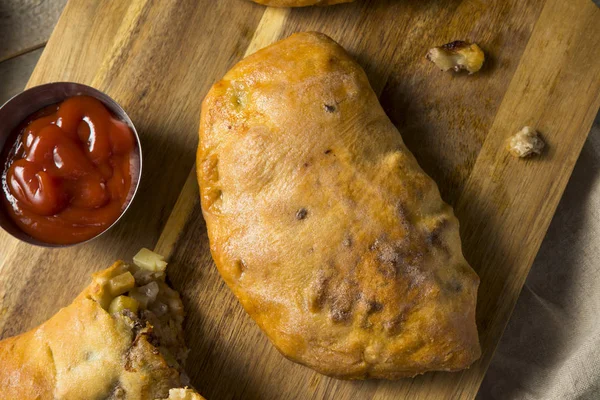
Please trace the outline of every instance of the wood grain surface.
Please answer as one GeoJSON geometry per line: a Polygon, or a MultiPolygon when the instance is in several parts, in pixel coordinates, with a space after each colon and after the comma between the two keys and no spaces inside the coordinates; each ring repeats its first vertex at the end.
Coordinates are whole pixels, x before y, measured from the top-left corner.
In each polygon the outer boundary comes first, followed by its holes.
{"type": "Polygon", "coordinates": [[[600,11],[588,0],[492,0],[487,2],[467,0],[366,0],[328,8],[270,9],[242,0],[129,1],[69,0],[28,86],[65,79],[89,84],[107,92],[127,110],[141,135],[145,170],[138,196],[128,214],[110,233],[91,243],[66,249],[48,250],[24,245],[0,233],[0,333],[5,338],[37,325],[69,302],[84,287],[90,273],[104,267],[117,258],[130,258],[140,246],[153,247],[170,257],[169,276],[174,286],[183,293],[188,312],[186,338],[192,350],[187,369],[194,385],[209,399],[465,399],[474,398],[600,104],[600,11]],[[242,57],[294,31],[319,30],[338,40],[363,65],[384,107],[425,170],[438,182],[443,198],[454,205],[459,218],[466,257],[482,278],[477,315],[484,355],[471,369],[460,373],[429,373],[417,378],[390,382],[349,382],[327,378],[284,359],[249,318],[218,275],[211,260],[193,172],[200,104],[210,85],[242,57]],[[457,39],[477,40],[489,58],[481,74],[470,76],[439,72],[423,57],[429,47],[457,39]],[[549,146],[540,159],[523,161],[511,158],[503,149],[505,139],[525,124],[537,126],[549,146]]]}

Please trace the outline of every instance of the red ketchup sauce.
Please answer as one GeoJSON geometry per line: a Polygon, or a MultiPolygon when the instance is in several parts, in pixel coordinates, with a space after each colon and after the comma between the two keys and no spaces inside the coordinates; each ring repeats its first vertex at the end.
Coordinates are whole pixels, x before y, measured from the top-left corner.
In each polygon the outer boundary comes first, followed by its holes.
{"type": "Polygon", "coordinates": [[[92,238],[108,228],[120,215],[126,206],[132,182],[132,159],[135,146],[134,135],[128,125],[114,117],[100,101],[88,96],[77,96],[69,98],[61,103],[44,108],[27,118],[14,132],[3,153],[2,181],[3,203],[10,217],[24,232],[36,239],[51,244],[73,244],[92,238]]]}

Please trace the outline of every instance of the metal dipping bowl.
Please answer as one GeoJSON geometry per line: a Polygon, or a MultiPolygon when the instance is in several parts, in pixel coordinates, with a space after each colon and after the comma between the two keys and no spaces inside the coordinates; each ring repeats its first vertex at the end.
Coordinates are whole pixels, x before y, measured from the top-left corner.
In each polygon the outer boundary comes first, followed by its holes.
{"type": "MultiPolygon", "coordinates": [[[[64,245],[46,243],[33,238],[25,233],[12,221],[3,204],[0,204],[0,227],[15,238],[30,244],[49,248],[68,247],[88,242],[102,235],[114,226],[123,216],[129,207],[137,191],[141,177],[142,169],[142,151],[139,136],[131,120],[121,106],[106,94],[94,88],[82,84],[70,82],[57,82],[37,86],[26,90],[7,101],[0,109],[0,154],[6,145],[13,145],[7,141],[16,128],[27,118],[32,114],[47,106],[61,102],[70,97],[81,95],[93,97],[99,100],[119,119],[129,126],[135,137],[135,147],[132,158],[132,184],[123,210],[118,218],[102,232],[94,237],[82,242],[64,245]]],[[[0,175],[4,172],[4,160],[0,160],[0,175]]]]}

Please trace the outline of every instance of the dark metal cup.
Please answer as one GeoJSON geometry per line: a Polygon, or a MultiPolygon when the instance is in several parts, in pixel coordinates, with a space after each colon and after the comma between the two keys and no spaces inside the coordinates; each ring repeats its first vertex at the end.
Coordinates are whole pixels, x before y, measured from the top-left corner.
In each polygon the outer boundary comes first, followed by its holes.
{"type": "MultiPolygon", "coordinates": [[[[0,225],[7,233],[20,240],[33,245],[52,248],[59,247],[66,247],[87,242],[96,238],[103,234],[115,225],[123,216],[129,207],[137,191],[141,177],[142,169],[142,151],[138,134],[130,118],[118,103],[104,93],[94,88],[82,84],[70,82],[58,82],[38,86],[28,89],[8,100],[0,109],[0,154],[6,145],[12,145],[6,141],[18,126],[30,115],[47,106],[61,102],[70,97],[81,95],[93,97],[100,101],[119,119],[129,126],[135,137],[135,147],[132,159],[133,164],[132,173],[132,184],[124,208],[119,217],[108,227],[104,231],[92,238],[78,243],[63,245],[52,244],[43,242],[31,237],[24,232],[12,221],[4,207],[0,205],[0,225]]],[[[2,164],[0,168],[5,168],[2,164]]]]}

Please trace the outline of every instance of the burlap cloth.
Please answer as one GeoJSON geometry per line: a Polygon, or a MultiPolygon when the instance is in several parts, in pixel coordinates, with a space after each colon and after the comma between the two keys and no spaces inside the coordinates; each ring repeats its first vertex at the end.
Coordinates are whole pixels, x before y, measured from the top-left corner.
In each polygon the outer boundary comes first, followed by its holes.
{"type": "Polygon", "coordinates": [[[495,354],[479,392],[478,400],[522,400],[600,400],[600,113],[592,129],[528,277],[513,314],[495,354]]]}

